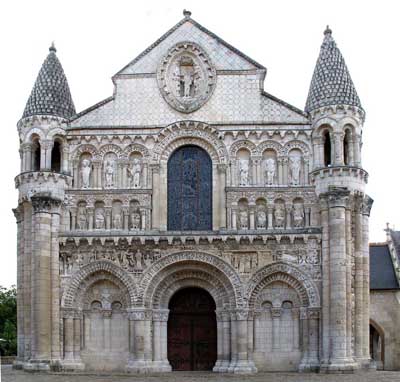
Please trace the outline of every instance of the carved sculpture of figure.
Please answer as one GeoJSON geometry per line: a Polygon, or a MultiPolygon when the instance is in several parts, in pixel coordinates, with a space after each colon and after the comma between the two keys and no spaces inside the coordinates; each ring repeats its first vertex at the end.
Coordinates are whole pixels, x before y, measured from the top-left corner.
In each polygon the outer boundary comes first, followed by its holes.
{"type": "Polygon", "coordinates": [[[300,157],[291,157],[289,161],[290,177],[290,183],[293,185],[298,185],[300,182],[300,173],[301,161],[300,157]]]}
{"type": "Polygon", "coordinates": [[[247,210],[244,209],[239,212],[239,223],[240,229],[248,229],[248,215],[247,210]]]}
{"type": "Polygon", "coordinates": [[[304,218],[304,213],[303,206],[300,204],[294,204],[293,209],[293,226],[296,227],[301,227],[303,226],[304,218]]]}
{"type": "Polygon", "coordinates": [[[68,256],[66,257],[67,269],[67,274],[71,274],[73,269],[73,261],[72,256],[68,256]]]}
{"type": "Polygon", "coordinates": [[[140,181],[142,169],[142,165],[140,159],[136,158],[135,157],[131,166],[132,167],[128,167],[128,174],[130,178],[130,183],[133,188],[140,188],[141,186],[140,181]]]}
{"type": "Polygon", "coordinates": [[[90,187],[90,180],[91,168],[91,164],[90,160],[86,159],[85,158],[82,162],[81,170],[82,184],[82,188],[86,188],[85,189],[90,187]]]}
{"type": "Polygon", "coordinates": [[[114,165],[113,161],[110,160],[106,162],[106,163],[104,171],[105,177],[105,188],[112,188],[114,185],[114,165]]]}
{"type": "Polygon", "coordinates": [[[284,227],[285,219],[285,213],[284,209],[282,205],[278,203],[278,204],[275,205],[274,214],[274,224],[275,228],[280,228],[284,227]]]}
{"type": "Polygon", "coordinates": [[[86,230],[87,228],[87,222],[86,207],[84,206],[79,206],[78,208],[77,225],[79,230],[86,230]]]}
{"type": "Polygon", "coordinates": [[[104,229],[105,227],[105,221],[104,210],[101,208],[100,208],[96,210],[95,217],[95,228],[98,229],[104,229]]]}
{"type": "Polygon", "coordinates": [[[117,230],[123,229],[122,228],[122,218],[121,211],[119,210],[114,210],[113,213],[113,228],[117,230]]]}
{"type": "Polygon", "coordinates": [[[136,269],[137,270],[141,270],[143,269],[142,262],[142,254],[138,249],[135,255],[136,269]]]}
{"type": "Polygon", "coordinates": [[[240,186],[247,186],[249,183],[249,161],[245,159],[240,159],[239,162],[239,170],[240,186]]]}
{"type": "Polygon", "coordinates": [[[267,185],[271,185],[274,184],[274,180],[275,176],[276,168],[275,160],[272,158],[268,158],[265,163],[266,171],[266,183],[267,185]]]}
{"type": "Polygon", "coordinates": [[[131,229],[134,230],[139,230],[140,228],[141,219],[140,212],[137,210],[135,210],[131,212],[131,229]]]}
{"type": "Polygon", "coordinates": [[[265,229],[266,227],[266,214],[264,210],[259,210],[257,213],[257,228],[260,229],[265,229]]]}

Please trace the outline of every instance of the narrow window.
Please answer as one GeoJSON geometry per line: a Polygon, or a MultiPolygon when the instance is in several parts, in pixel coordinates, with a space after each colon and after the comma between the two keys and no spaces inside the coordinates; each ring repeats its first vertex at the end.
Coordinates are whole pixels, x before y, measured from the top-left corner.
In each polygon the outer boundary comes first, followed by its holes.
{"type": "Polygon", "coordinates": [[[326,167],[331,165],[331,141],[329,131],[326,131],[324,134],[324,163],[326,167]]]}
{"type": "Polygon", "coordinates": [[[345,135],[343,141],[343,145],[344,163],[345,165],[349,165],[349,147],[350,149],[349,142],[349,130],[346,130],[345,135]]]}
{"type": "Polygon", "coordinates": [[[51,156],[51,170],[55,172],[60,172],[61,170],[61,150],[60,143],[57,141],[55,141],[52,149],[51,156]]]}
{"type": "Polygon", "coordinates": [[[38,171],[40,170],[40,166],[41,150],[40,143],[37,141],[35,141],[33,146],[32,165],[32,170],[34,171],[38,171]]]}

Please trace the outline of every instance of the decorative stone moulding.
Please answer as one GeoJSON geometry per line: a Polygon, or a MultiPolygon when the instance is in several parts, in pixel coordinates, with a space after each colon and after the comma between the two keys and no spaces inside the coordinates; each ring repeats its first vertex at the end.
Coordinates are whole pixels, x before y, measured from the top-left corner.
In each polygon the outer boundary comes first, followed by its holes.
{"type": "Polygon", "coordinates": [[[216,81],[216,70],[207,54],[198,44],[186,41],[178,43],[170,49],[159,65],[157,72],[157,79],[160,91],[163,97],[170,106],[179,111],[185,113],[191,113],[203,106],[210,97],[215,87],[216,81]]]}

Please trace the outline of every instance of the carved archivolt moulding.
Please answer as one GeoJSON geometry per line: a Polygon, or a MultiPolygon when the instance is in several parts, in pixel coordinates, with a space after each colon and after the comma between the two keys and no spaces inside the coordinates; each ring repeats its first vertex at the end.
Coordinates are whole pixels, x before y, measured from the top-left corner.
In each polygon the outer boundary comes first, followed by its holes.
{"type": "Polygon", "coordinates": [[[198,44],[191,42],[180,42],[171,48],[161,62],[157,71],[157,79],[161,94],[169,105],[180,112],[189,113],[195,111],[205,104],[210,97],[215,87],[216,81],[216,70],[207,54],[198,44]]]}

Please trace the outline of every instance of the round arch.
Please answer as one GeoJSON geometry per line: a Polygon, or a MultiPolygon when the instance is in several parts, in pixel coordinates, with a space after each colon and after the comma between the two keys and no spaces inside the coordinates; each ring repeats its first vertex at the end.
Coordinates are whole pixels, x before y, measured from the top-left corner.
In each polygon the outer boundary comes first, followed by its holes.
{"type": "MultiPolygon", "coordinates": [[[[178,274],[181,279],[185,279],[182,273],[179,273],[181,269],[187,271],[192,270],[198,272],[195,276],[194,272],[191,276],[192,280],[198,279],[204,280],[211,285],[223,285],[226,295],[232,308],[244,306],[244,301],[242,287],[240,278],[232,266],[216,256],[207,253],[190,251],[185,251],[168,255],[155,262],[143,275],[138,285],[138,301],[145,306],[150,307],[153,303],[154,296],[162,296],[163,286],[162,282],[165,278],[167,285],[170,281],[173,285],[173,275],[178,274]],[[167,280],[171,274],[171,281],[167,280]]],[[[157,297],[161,301],[165,301],[161,297],[157,297]]],[[[190,279],[190,277],[185,278],[190,279]]]]}
{"type": "Polygon", "coordinates": [[[256,299],[260,291],[273,282],[280,281],[290,285],[293,289],[297,291],[300,301],[303,306],[316,307],[320,307],[320,299],[318,290],[314,283],[303,272],[293,265],[282,262],[279,262],[274,264],[265,266],[256,272],[249,281],[246,290],[246,297],[248,300],[249,308],[254,308],[256,299]]]}
{"type": "Polygon", "coordinates": [[[97,273],[101,273],[103,278],[106,275],[110,275],[112,280],[120,286],[123,286],[126,290],[129,296],[128,300],[131,306],[134,306],[136,301],[136,289],[130,276],[123,270],[112,262],[107,260],[101,260],[83,266],[72,278],[67,289],[64,293],[61,302],[61,306],[64,308],[75,308],[74,303],[77,299],[77,296],[82,295],[82,292],[95,282],[97,282],[101,278],[93,277],[97,273]]]}

